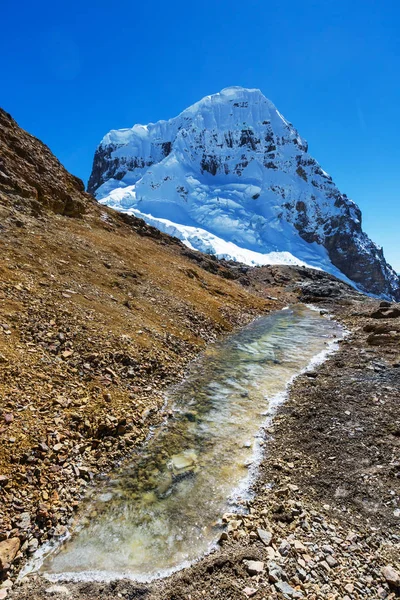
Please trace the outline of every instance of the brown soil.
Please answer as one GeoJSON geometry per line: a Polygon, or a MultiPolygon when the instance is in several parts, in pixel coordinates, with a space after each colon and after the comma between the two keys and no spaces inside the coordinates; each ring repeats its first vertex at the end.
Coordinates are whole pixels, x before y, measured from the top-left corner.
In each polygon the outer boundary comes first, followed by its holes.
{"type": "Polygon", "coordinates": [[[163,389],[183,375],[185,365],[207,344],[219,335],[245,323],[277,303],[266,301],[246,291],[237,283],[206,272],[182,256],[182,248],[175,244],[165,245],[153,239],[135,234],[129,226],[114,219],[112,213],[104,212],[82,221],[49,215],[43,222],[25,218],[23,226],[14,228],[5,214],[1,248],[5,260],[1,266],[0,299],[0,391],[1,423],[0,469],[3,477],[1,510],[3,537],[18,524],[18,511],[29,512],[32,523],[29,533],[41,540],[46,538],[46,532],[65,520],[81,490],[93,476],[92,471],[105,468],[131,452],[132,446],[140,443],[159,413],[163,389]],[[38,511],[45,514],[36,525],[38,511]],[[67,502],[68,506],[60,513],[60,507],[67,502]]]}
{"type": "Polygon", "coordinates": [[[2,578],[13,576],[26,556],[41,542],[60,533],[86,487],[97,472],[106,470],[131,453],[133,447],[142,442],[151,424],[161,418],[160,407],[163,401],[163,389],[183,376],[186,364],[209,342],[280,304],[260,297],[244,289],[236,280],[244,277],[239,268],[232,269],[197,253],[191,252],[176,240],[149,227],[142,221],[99,206],[83,189],[82,183],[66,172],[47,147],[24,131],[5,113],[0,110],[0,137],[1,159],[0,196],[1,247],[0,285],[0,540],[18,538],[22,546],[10,570],[4,569],[2,578]]]}
{"type": "Polygon", "coordinates": [[[358,295],[332,277],[311,270],[282,267],[252,269],[216,261],[188,249],[140,221],[96,205],[76,178],[70,176],[41,142],[21,131],[5,112],[0,112],[0,210],[2,262],[0,266],[0,562],[3,581],[0,596],[18,599],[67,598],[81,600],[146,598],[156,600],[305,598],[316,599],[390,598],[398,594],[400,582],[387,566],[399,570],[400,417],[399,412],[400,317],[383,309],[372,317],[379,303],[358,295]],[[164,389],[184,376],[186,365],[209,343],[262,313],[299,299],[330,310],[351,331],[336,353],[312,373],[298,378],[267,436],[266,453],[246,516],[225,515],[227,527],[219,549],[190,568],[149,586],[123,581],[106,584],[68,584],[49,592],[50,583],[34,576],[11,588],[21,566],[41,541],[60,535],[91,480],[131,455],[134,447],[142,442],[150,426],[160,420],[164,389]]]}
{"type": "MultiPolygon", "coordinates": [[[[87,600],[109,598],[145,598],[156,600],[220,598],[229,599],[308,598],[312,599],[395,598],[400,590],[388,582],[383,568],[390,566],[399,571],[400,446],[399,441],[400,337],[396,331],[399,319],[376,320],[369,316],[377,306],[376,302],[354,296],[343,299],[319,301],[321,306],[333,311],[350,331],[337,352],[311,373],[300,376],[292,386],[288,400],[276,416],[272,427],[267,432],[266,452],[246,516],[226,515],[227,533],[219,549],[190,568],[150,585],[139,585],[125,580],[108,584],[65,584],[72,599],[87,600]],[[249,574],[249,560],[263,562],[262,571],[254,576],[249,574]],[[259,528],[271,533],[271,542],[267,547],[260,539],[259,528]],[[382,335],[382,328],[386,328],[386,340],[372,338],[382,335]]],[[[39,599],[47,597],[48,582],[33,578],[21,587],[15,587],[12,597],[39,599]]]]}

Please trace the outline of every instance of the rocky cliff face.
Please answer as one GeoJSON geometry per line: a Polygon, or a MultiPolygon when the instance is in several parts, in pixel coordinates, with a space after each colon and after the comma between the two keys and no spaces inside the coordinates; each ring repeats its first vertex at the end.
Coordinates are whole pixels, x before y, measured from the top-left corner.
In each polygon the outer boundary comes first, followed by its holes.
{"type": "Polygon", "coordinates": [[[308,144],[260,91],[234,87],[203,99],[173,119],[143,126],[137,125],[130,129],[113,130],[104,137],[95,154],[88,190],[102,202],[115,208],[136,214],[161,229],[177,236],[194,248],[252,264],[267,264],[271,262],[305,263],[351,280],[362,290],[374,294],[399,297],[399,278],[385,260],[381,249],[374,244],[362,230],[361,213],[356,204],[339,191],[332,179],[308,153],[308,144]]]}
{"type": "Polygon", "coordinates": [[[40,214],[46,211],[78,218],[93,201],[85,191],[83,182],[79,179],[68,173],[46,145],[20,128],[9,114],[0,108],[0,203],[26,213],[40,214]]]}

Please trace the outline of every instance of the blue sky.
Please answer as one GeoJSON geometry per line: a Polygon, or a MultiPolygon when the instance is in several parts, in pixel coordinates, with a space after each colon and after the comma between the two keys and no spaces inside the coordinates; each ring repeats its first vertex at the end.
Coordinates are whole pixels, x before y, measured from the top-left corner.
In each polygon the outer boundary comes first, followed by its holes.
{"type": "Polygon", "coordinates": [[[20,125],[44,141],[70,171],[87,181],[96,145],[108,130],[172,117],[202,97],[231,85],[260,88],[308,141],[310,152],[333,177],[339,188],[357,202],[362,209],[365,229],[375,241],[383,246],[387,259],[400,272],[400,213],[399,190],[400,160],[400,3],[396,0],[211,0],[196,2],[176,0],[139,2],[135,0],[47,2],[23,0],[2,5],[0,104],[16,118],[20,125]]]}

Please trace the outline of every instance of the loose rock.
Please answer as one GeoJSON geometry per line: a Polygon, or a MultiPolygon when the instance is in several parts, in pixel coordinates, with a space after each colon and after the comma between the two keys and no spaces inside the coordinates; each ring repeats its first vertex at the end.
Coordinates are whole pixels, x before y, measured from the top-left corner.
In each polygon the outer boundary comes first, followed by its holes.
{"type": "Polygon", "coordinates": [[[0,542],[0,570],[7,570],[11,565],[20,547],[20,542],[19,538],[14,538],[8,539],[0,542]]]}
{"type": "Polygon", "coordinates": [[[263,542],[265,546],[269,546],[271,544],[272,538],[273,536],[271,532],[263,529],[257,528],[257,532],[259,539],[263,542]]]}
{"type": "Polygon", "coordinates": [[[386,581],[392,586],[396,587],[400,587],[400,573],[394,569],[391,565],[386,565],[382,570],[382,574],[386,581]]]}
{"type": "Polygon", "coordinates": [[[264,572],[265,569],[264,562],[260,561],[249,560],[245,560],[244,563],[246,567],[248,573],[252,576],[258,575],[264,572]]]}

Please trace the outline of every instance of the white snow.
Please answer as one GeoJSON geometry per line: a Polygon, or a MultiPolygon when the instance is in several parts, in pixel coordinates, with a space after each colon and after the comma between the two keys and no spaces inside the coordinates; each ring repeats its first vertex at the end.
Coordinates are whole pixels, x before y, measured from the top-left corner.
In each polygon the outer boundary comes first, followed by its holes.
{"type": "MultiPolygon", "coordinates": [[[[327,225],[334,222],[333,217],[345,215],[345,228],[352,222],[359,227],[359,210],[355,204],[340,193],[329,176],[307,152],[307,143],[259,90],[229,87],[216,94],[207,96],[172,119],[109,132],[102,141],[98,150],[108,153],[102,164],[102,184],[97,187],[96,196],[99,201],[118,210],[132,212],[162,230],[178,237],[189,247],[248,264],[292,264],[307,265],[327,271],[343,279],[349,281],[331,262],[324,246],[327,225]],[[299,228],[309,236],[311,244],[299,235],[299,228]]],[[[357,245],[363,253],[373,255],[376,247],[363,232],[358,232],[357,245]]]]}
{"type": "Polygon", "coordinates": [[[306,263],[298,259],[289,252],[272,252],[264,254],[245,249],[238,246],[231,242],[226,241],[201,228],[179,224],[166,219],[156,218],[151,215],[142,213],[138,210],[134,209],[129,209],[121,211],[135,216],[144,220],[149,224],[168,234],[181,240],[188,247],[217,257],[221,259],[231,260],[254,266],[282,264],[301,266],[311,266],[306,263]]]}

